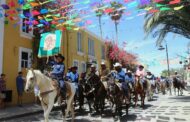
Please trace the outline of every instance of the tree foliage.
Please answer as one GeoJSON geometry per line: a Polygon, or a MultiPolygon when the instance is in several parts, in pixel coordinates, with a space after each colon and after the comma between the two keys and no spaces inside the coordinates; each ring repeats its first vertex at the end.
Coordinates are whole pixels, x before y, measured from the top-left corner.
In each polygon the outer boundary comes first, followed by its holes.
{"type": "Polygon", "coordinates": [[[154,9],[158,9],[159,6],[166,7],[169,9],[167,10],[165,9],[161,10],[161,7],[159,11],[151,14],[150,13],[145,16],[145,18],[144,29],[147,35],[153,34],[154,39],[155,38],[157,37],[157,45],[159,45],[164,39],[167,35],[168,33],[172,33],[179,34],[187,38],[190,38],[190,13],[190,8],[189,6],[190,2],[189,0],[185,0],[180,3],[170,5],[170,2],[172,1],[166,0],[165,0],[159,3],[152,2],[152,4],[145,6],[148,7],[153,7],[154,9]],[[179,7],[180,5],[182,8],[178,10],[175,10],[175,7],[179,7]]]}

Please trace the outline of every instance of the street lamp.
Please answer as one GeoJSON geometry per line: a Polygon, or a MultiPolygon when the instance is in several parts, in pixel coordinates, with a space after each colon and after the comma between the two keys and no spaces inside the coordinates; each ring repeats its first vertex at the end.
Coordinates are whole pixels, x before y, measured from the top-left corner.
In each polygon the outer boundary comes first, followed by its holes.
{"type": "Polygon", "coordinates": [[[168,47],[166,41],[165,42],[165,46],[164,48],[161,44],[158,49],[158,50],[162,50],[161,51],[166,49],[166,54],[167,62],[168,74],[168,78],[170,76],[170,72],[169,61],[168,51],[168,47]]]}

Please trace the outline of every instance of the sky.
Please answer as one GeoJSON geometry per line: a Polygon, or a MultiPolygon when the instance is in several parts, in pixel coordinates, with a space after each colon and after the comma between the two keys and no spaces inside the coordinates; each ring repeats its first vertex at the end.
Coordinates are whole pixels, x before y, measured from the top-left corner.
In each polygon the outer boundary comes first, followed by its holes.
{"type": "MultiPolygon", "coordinates": [[[[160,51],[156,45],[156,39],[149,36],[149,37],[145,39],[145,34],[143,29],[144,21],[144,16],[136,16],[137,8],[133,8],[129,10],[130,12],[135,13],[128,16],[125,14],[123,15],[119,24],[118,27],[119,44],[121,48],[125,48],[125,50],[133,53],[137,55],[138,57],[139,62],[145,65],[148,65],[148,69],[156,75],[160,74],[162,70],[167,69],[167,64],[162,62],[167,60],[166,59],[166,51],[164,50],[160,51]],[[125,47],[122,46],[123,42],[127,43],[125,47]]],[[[170,64],[170,68],[180,68],[183,66],[179,64],[180,59],[178,55],[182,55],[184,56],[188,55],[185,53],[187,50],[187,45],[190,41],[182,36],[176,34],[170,33],[165,39],[167,43],[168,47],[169,59],[170,60],[174,62],[170,64]]],[[[102,24],[103,34],[103,38],[116,39],[115,29],[114,24],[109,17],[105,19],[102,19],[102,24]]],[[[99,26],[94,27],[96,28],[91,28],[87,29],[99,36],[100,36],[100,33],[99,26]]],[[[91,17],[86,20],[90,20],[94,23],[98,24],[98,18],[96,17],[91,17]]],[[[83,6],[77,6],[79,8],[83,6]]],[[[165,43],[163,43],[163,46],[165,46],[165,43]]],[[[120,1],[122,0],[117,0],[120,1]]]]}

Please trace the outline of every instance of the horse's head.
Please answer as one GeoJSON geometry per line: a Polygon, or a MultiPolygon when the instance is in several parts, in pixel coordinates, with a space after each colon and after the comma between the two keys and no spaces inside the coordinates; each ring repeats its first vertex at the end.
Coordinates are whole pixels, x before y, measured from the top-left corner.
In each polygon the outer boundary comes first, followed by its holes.
{"type": "Polygon", "coordinates": [[[28,69],[30,70],[27,70],[26,82],[25,89],[26,92],[30,92],[33,91],[34,87],[36,84],[36,77],[34,72],[33,69],[28,69]]]}

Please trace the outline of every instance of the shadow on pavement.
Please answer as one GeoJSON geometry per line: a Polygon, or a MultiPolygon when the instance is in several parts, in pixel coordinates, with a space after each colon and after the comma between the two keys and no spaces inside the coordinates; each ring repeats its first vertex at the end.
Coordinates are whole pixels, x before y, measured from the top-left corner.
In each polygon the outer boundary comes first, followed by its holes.
{"type": "Polygon", "coordinates": [[[129,115],[131,114],[127,115],[126,115],[121,118],[120,121],[121,122],[134,121],[137,119],[137,115],[133,114],[129,115]]]}
{"type": "Polygon", "coordinates": [[[190,102],[190,96],[178,96],[169,98],[170,99],[177,100],[181,102],[190,102]]]}
{"type": "MultiPolygon", "coordinates": [[[[74,119],[74,122],[93,122],[91,120],[85,119],[74,119]]],[[[67,122],[72,122],[72,120],[67,120],[67,122]]],[[[94,120],[94,122],[95,122],[95,121],[94,120]]],[[[97,120],[97,122],[98,122],[98,121],[97,120]]],[[[101,122],[101,121],[100,120],[100,122],[101,122]]]]}

